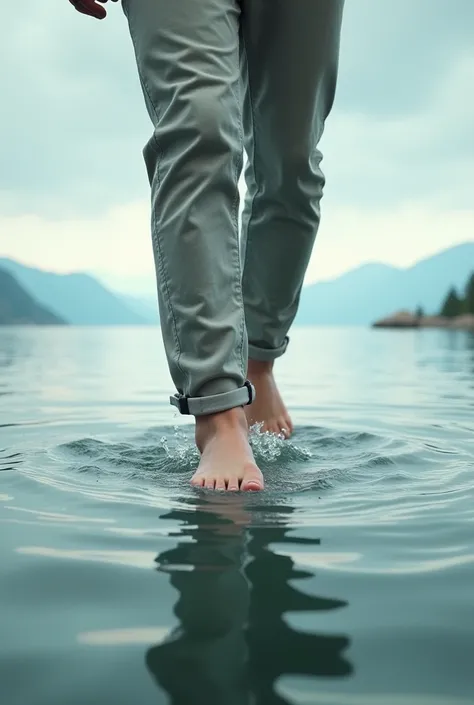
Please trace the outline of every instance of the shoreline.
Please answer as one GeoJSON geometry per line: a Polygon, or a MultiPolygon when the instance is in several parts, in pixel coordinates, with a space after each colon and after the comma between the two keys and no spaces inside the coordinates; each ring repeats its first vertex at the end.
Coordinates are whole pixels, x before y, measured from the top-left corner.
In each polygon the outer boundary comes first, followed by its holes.
{"type": "Polygon", "coordinates": [[[464,314],[453,317],[433,316],[425,316],[419,317],[407,311],[401,311],[392,315],[374,322],[371,326],[373,328],[398,329],[403,328],[409,329],[418,328],[425,328],[449,330],[461,330],[474,332],[474,314],[464,314]]]}

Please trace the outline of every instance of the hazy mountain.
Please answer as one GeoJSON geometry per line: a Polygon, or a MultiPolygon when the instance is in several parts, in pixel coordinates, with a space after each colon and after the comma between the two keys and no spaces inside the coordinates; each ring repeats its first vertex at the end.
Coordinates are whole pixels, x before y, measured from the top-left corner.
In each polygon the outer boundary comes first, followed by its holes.
{"type": "MultiPolygon", "coordinates": [[[[412,267],[402,269],[379,263],[370,263],[350,271],[335,279],[311,285],[303,289],[296,325],[366,325],[403,308],[415,310],[419,304],[429,313],[437,313],[450,287],[463,288],[474,268],[474,241],[448,249],[421,261],[412,267]]],[[[132,296],[112,292],[90,275],[80,273],[65,275],[54,274],[23,266],[11,260],[0,260],[0,266],[12,272],[28,293],[53,312],[72,324],[104,325],[155,324],[159,322],[156,294],[151,292],[150,297],[132,296]]]]}
{"type": "MultiPolygon", "coordinates": [[[[437,313],[450,287],[454,286],[463,289],[470,274],[474,269],[474,241],[451,248],[421,261],[412,267],[403,269],[380,263],[370,263],[349,271],[335,279],[308,286],[303,289],[299,311],[296,321],[296,325],[368,325],[377,319],[388,315],[403,308],[414,310],[420,305],[429,313],[437,313]]],[[[122,296],[123,300],[139,314],[154,322],[158,321],[156,294],[150,293],[149,297],[138,297],[122,296]]]]}
{"type": "Polygon", "coordinates": [[[120,298],[128,308],[144,319],[149,323],[159,324],[158,301],[157,296],[143,297],[117,293],[120,298]]]}
{"type": "Polygon", "coordinates": [[[455,286],[462,290],[474,268],[474,241],[454,247],[423,260],[407,270],[376,263],[364,265],[333,280],[314,284],[304,288],[302,293],[299,313],[296,320],[296,324],[343,325],[367,325],[378,319],[401,309],[415,310],[421,304],[427,313],[437,313],[450,287],[455,286]]]}
{"type": "Polygon", "coordinates": [[[30,296],[11,273],[5,270],[0,268],[0,324],[6,325],[19,324],[30,324],[43,325],[62,324],[66,322],[54,314],[46,308],[40,305],[34,298],[30,296]]]}
{"type": "Polygon", "coordinates": [[[47,272],[22,265],[12,260],[6,259],[0,259],[0,266],[13,274],[24,289],[41,304],[58,316],[72,324],[81,325],[137,325],[146,324],[150,322],[134,311],[118,296],[111,292],[90,275],[82,273],[75,273],[66,275],[47,272]]]}

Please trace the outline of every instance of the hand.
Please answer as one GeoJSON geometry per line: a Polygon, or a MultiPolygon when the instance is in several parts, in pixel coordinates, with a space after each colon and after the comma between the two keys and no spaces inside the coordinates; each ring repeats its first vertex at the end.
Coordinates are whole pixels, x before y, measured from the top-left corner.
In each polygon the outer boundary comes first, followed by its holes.
{"type": "MultiPolygon", "coordinates": [[[[105,9],[100,3],[105,3],[109,0],[69,0],[78,12],[94,17],[97,19],[101,20],[106,17],[107,13],[105,9]]],[[[112,0],[113,2],[117,2],[119,0],[112,0]]]]}

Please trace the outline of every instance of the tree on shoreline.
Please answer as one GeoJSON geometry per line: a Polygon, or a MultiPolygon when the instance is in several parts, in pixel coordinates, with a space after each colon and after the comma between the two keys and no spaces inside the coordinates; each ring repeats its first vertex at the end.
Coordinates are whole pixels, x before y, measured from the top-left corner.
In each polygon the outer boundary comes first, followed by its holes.
{"type": "Polygon", "coordinates": [[[441,315],[448,318],[452,318],[459,315],[463,312],[463,303],[462,299],[458,295],[457,290],[453,287],[449,292],[445,300],[441,310],[441,315]]]}
{"type": "Polygon", "coordinates": [[[465,295],[465,306],[466,312],[470,314],[474,314],[474,272],[473,272],[466,286],[465,295]]]}
{"type": "Polygon", "coordinates": [[[423,318],[425,314],[423,308],[420,304],[417,308],[415,315],[419,319],[423,318]]]}
{"type": "Polygon", "coordinates": [[[474,314],[474,271],[468,281],[465,288],[464,296],[460,297],[455,287],[451,288],[445,299],[439,315],[450,318],[465,314],[474,314]]]}

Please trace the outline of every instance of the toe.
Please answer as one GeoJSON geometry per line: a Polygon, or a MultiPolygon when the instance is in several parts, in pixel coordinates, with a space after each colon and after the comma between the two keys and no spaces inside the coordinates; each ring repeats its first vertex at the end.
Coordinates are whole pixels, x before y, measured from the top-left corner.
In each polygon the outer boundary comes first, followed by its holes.
{"type": "Polygon", "coordinates": [[[234,476],[230,477],[227,483],[227,490],[230,491],[238,491],[239,489],[239,481],[237,477],[238,476],[234,476]]]}
{"type": "Polygon", "coordinates": [[[254,479],[249,479],[247,480],[243,480],[241,486],[241,491],[259,491],[263,490],[263,484],[260,480],[254,479]]]}
{"type": "Polygon", "coordinates": [[[250,471],[245,474],[243,480],[242,480],[240,489],[243,491],[259,491],[263,490],[264,486],[263,477],[259,471],[250,471]]]}
{"type": "Polygon", "coordinates": [[[195,487],[202,487],[204,484],[204,479],[202,476],[198,475],[194,475],[191,479],[191,485],[195,487]]]}
{"type": "Polygon", "coordinates": [[[292,429],[291,429],[290,425],[286,419],[284,418],[280,418],[278,423],[279,429],[279,433],[286,439],[290,437],[292,429]]]}
{"type": "Polygon", "coordinates": [[[226,489],[226,483],[224,478],[220,478],[216,480],[215,485],[215,489],[221,491],[225,491],[226,489]]]}
{"type": "Polygon", "coordinates": [[[205,479],[204,486],[205,489],[214,489],[215,487],[215,478],[210,477],[205,479]]]}

